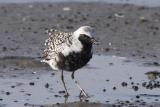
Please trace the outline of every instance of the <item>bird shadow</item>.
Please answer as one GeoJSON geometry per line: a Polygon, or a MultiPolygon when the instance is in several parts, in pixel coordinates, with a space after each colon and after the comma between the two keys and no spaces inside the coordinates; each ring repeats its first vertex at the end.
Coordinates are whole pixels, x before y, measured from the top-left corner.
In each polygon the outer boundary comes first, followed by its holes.
{"type": "Polygon", "coordinates": [[[33,105],[30,107],[112,107],[112,106],[108,104],[104,104],[92,102],[93,103],[89,102],[85,102],[77,101],[79,102],[74,102],[70,103],[72,102],[68,103],[59,103],[55,104],[51,105],[53,104],[49,105],[42,105],[36,106],[38,105],[33,105]]]}
{"type": "Polygon", "coordinates": [[[82,69],[100,69],[98,67],[90,66],[92,65],[88,64],[82,69]]]}

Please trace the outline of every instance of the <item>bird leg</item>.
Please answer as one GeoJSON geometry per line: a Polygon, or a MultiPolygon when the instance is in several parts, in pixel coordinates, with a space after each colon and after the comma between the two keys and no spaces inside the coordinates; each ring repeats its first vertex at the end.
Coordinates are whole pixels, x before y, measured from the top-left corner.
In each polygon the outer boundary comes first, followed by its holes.
{"type": "Polygon", "coordinates": [[[79,82],[74,79],[74,73],[76,71],[72,72],[71,76],[72,80],[75,80],[74,81],[76,85],[80,90],[81,91],[79,97],[82,97],[82,92],[85,97],[89,97],[85,91],[84,92],[84,88],[83,90],[79,84],[79,82]]]}
{"type": "Polygon", "coordinates": [[[61,78],[63,85],[63,86],[65,90],[65,97],[68,97],[69,95],[68,91],[65,84],[64,80],[63,69],[61,72],[61,78]]]}

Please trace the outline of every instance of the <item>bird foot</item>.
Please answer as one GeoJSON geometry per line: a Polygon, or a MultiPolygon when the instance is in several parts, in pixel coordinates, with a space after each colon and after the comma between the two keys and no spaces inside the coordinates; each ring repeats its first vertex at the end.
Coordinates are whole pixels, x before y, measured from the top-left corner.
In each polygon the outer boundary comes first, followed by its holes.
{"type": "Polygon", "coordinates": [[[69,93],[67,91],[64,95],[65,98],[68,98],[69,97],[69,93]]]}
{"type": "Polygon", "coordinates": [[[89,95],[88,94],[81,91],[79,95],[79,98],[89,98],[89,95]]]}

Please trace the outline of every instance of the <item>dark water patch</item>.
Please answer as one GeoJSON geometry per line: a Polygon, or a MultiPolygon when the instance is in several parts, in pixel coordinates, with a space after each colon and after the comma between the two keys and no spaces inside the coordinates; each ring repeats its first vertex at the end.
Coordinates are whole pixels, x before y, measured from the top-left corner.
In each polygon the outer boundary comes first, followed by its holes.
{"type": "Polygon", "coordinates": [[[0,58],[0,67],[1,71],[0,72],[5,72],[9,71],[8,72],[16,70],[14,71],[23,71],[31,69],[34,70],[43,69],[47,70],[51,70],[49,66],[46,64],[40,62],[40,58],[25,57],[21,56],[22,57],[18,56],[8,56],[0,58]]]}

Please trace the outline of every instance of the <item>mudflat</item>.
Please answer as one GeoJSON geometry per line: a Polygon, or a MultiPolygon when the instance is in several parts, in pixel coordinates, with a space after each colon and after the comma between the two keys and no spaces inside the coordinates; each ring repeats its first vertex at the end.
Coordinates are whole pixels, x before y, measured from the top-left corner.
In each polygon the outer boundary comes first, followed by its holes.
{"type": "MultiPolygon", "coordinates": [[[[19,57],[23,59],[28,58],[34,63],[34,60],[37,68],[41,68],[44,70],[51,71],[46,64],[42,66],[39,62],[32,59],[40,57],[41,53],[44,48],[44,40],[49,37],[45,33],[45,29],[53,27],[59,30],[69,32],[75,30],[81,26],[85,25],[89,25],[95,27],[96,31],[96,37],[100,44],[94,46],[94,54],[102,54],[110,56],[116,55],[117,56],[140,60],[140,61],[151,62],[147,64],[153,65],[159,68],[160,52],[160,12],[160,7],[152,7],[137,6],[125,4],[111,4],[96,2],[98,3],[70,3],[42,3],[8,4],[0,4],[0,50],[1,64],[6,63],[11,63],[10,61],[2,59],[5,57],[6,58],[14,59],[15,57],[19,57]]],[[[6,70],[6,67],[3,66],[1,70],[1,79],[4,80],[0,84],[9,83],[8,77],[2,76],[4,75],[11,75],[10,70],[6,70]],[[9,71],[6,74],[5,71],[9,71]]],[[[2,94],[7,94],[8,92],[4,92],[4,90],[0,90],[2,95],[0,99],[2,102],[2,107],[6,105],[5,100],[8,98],[2,94]]],[[[19,105],[30,106],[22,100],[24,99],[18,100],[15,99],[10,105],[13,103],[19,103],[19,105]]],[[[23,65],[30,64],[26,66],[36,67],[30,62],[26,59],[18,64],[23,65]]],[[[17,73],[12,72],[14,78],[14,82],[16,85],[18,80],[19,82],[19,77],[16,77],[17,73]]],[[[18,69],[18,72],[23,70],[23,73],[27,71],[31,72],[34,76],[34,70],[18,69]]],[[[30,82],[28,79],[22,82],[24,83],[17,86],[22,86],[20,91],[23,91],[23,84],[30,82]]],[[[94,107],[103,106],[108,106],[109,107],[114,105],[96,104],[95,103],[94,107]]],[[[76,106],[80,103],[72,103],[68,106],[76,106]]],[[[92,103],[86,104],[86,107],[93,106],[92,103]]],[[[8,89],[12,96],[12,88],[8,89]]],[[[27,73],[26,77],[21,77],[26,78],[31,77],[27,73]]],[[[138,102],[130,103],[133,105],[139,103],[138,102]]],[[[27,103],[29,97],[25,97],[27,103]]],[[[28,96],[32,96],[31,94],[25,93],[28,96]]],[[[143,101],[141,106],[146,107],[147,104],[143,106],[143,101]]],[[[15,92],[15,93],[19,91],[19,87],[15,92]]],[[[118,102],[123,103],[128,104],[128,102],[118,102]]],[[[158,105],[153,103],[153,105],[158,107],[158,105]]],[[[11,71],[17,72],[17,69],[11,71]]],[[[84,106],[83,102],[79,104],[84,106]]],[[[31,103],[35,104],[34,99],[33,102],[31,103]]],[[[5,88],[10,86],[6,85],[5,88]]],[[[54,95],[57,96],[59,99],[59,95],[54,95]]],[[[38,82],[34,83],[42,84],[38,82]]],[[[44,79],[40,79],[41,81],[44,79]]]]}
{"type": "Polygon", "coordinates": [[[32,4],[0,4],[0,11],[1,15],[0,20],[0,37],[1,35],[0,44],[1,56],[8,55],[17,55],[24,56],[22,55],[33,56],[39,56],[43,48],[44,40],[49,36],[45,34],[45,28],[49,28],[54,27],[60,30],[65,31],[72,31],[76,30],[79,26],[86,25],[90,25],[95,27],[97,33],[96,37],[100,42],[99,46],[95,46],[95,53],[103,53],[113,55],[138,57],[144,59],[150,58],[154,60],[159,60],[160,48],[159,50],[160,35],[159,37],[160,31],[160,20],[159,7],[152,8],[146,7],[136,7],[138,6],[124,4],[124,5],[117,4],[95,3],[55,3],[51,4],[47,3],[34,3],[32,4]]]}

